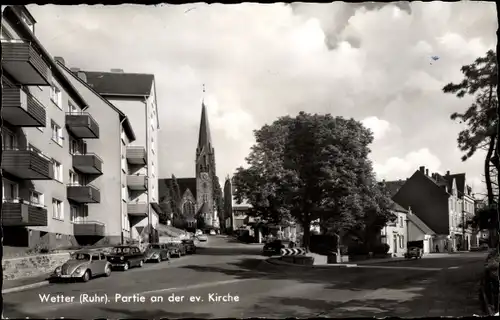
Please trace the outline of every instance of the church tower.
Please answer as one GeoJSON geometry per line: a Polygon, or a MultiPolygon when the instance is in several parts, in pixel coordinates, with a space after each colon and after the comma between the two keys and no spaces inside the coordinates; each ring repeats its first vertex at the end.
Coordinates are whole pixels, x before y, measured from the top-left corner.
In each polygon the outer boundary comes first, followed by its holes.
{"type": "Polygon", "coordinates": [[[198,144],[196,150],[196,178],[197,210],[198,214],[204,217],[205,225],[209,227],[213,226],[214,220],[214,207],[215,203],[214,198],[214,179],[216,179],[215,156],[214,150],[212,143],[208,118],[205,104],[203,99],[202,105],[198,144]]]}

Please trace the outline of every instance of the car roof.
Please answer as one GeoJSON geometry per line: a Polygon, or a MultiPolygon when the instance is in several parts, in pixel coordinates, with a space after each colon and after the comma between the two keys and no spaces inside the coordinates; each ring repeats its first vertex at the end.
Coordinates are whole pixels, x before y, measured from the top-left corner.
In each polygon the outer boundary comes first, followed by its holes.
{"type": "Polygon", "coordinates": [[[75,254],[92,254],[100,251],[94,251],[86,249],[84,250],[79,250],[72,253],[75,254]]]}

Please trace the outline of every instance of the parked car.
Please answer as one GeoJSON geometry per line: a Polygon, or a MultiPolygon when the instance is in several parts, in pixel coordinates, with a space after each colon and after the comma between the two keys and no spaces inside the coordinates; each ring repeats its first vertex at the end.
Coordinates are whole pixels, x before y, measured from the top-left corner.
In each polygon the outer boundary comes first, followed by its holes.
{"type": "Polygon", "coordinates": [[[202,230],[198,229],[197,229],[195,233],[195,236],[199,236],[203,234],[202,230]]]}
{"type": "Polygon", "coordinates": [[[197,239],[201,242],[206,242],[208,239],[206,235],[202,234],[198,236],[197,235],[197,239]]]}
{"type": "Polygon", "coordinates": [[[212,235],[216,235],[216,231],[214,230],[210,230],[209,234],[212,235]]]}
{"type": "Polygon", "coordinates": [[[120,268],[125,271],[132,267],[142,267],[145,259],[144,255],[141,251],[139,247],[135,246],[117,246],[112,249],[110,254],[108,256],[108,260],[111,264],[113,268],[120,268]]]}
{"type": "Polygon", "coordinates": [[[488,251],[489,249],[489,245],[486,243],[482,243],[481,245],[480,243],[479,250],[484,251],[488,251]]]}
{"type": "Polygon", "coordinates": [[[418,247],[410,247],[406,253],[404,255],[405,258],[410,259],[414,258],[417,259],[421,259],[422,257],[422,249],[418,247]]]}
{"type": "Polygon", "coordinates": [[[196,247],[193,240],[189,239],[184,239],[186,240],[182,240],[182,242],[186,250],[187,255],[188,254],[192,254],[196,253],[196,247]]]}
{"type": "Polygon", "coordinates": [[[170,258],[170,254],[168,246],[166,244],[158,243],[152,243],[154,244],[149,244],[146,250],[145,251],[145,261],[148,262],[155,262],[159,263],[165,260],[169,260],[170,258]]]}
{"type": "Polygon", "coordinates": [[[108,277],[111,273],[111,265],[107,260],[105,254],[102,252],[85,250],[81,250],[71,254],[70,259],[61,266],[58,266],[50,277],[52,281],[67,279],[78,279],[84,282],[88,282],[91,278],[102,275],[108,277]]]}
{"type": "Polygon", "coordinates": [[[182,243],[177,243],[171,242],[166,244],[170,253],[170,256],[173,257],[179,258],[186,254],[185,248],[183,244],[182,246],[182,243]]]}
{"type": "Polygon", "coordinates": [[[272,240],[264,245],[263,250],[263,255],[268,256],[276,255],[280,255],[281,253],[281,249],[286,248],[287,248],[287,244],[283,243],[285,242],[281,240],[272,240]]]}

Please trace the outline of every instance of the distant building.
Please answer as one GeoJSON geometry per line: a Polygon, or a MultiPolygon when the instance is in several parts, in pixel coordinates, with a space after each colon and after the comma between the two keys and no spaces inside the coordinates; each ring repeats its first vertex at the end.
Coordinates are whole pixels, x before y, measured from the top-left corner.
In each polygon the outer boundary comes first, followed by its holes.
{"type": "MultiPolygon", "coordinates": [[[[183,214],[188,221],[196,221],[196,218],[200,216],[204,219],[205,225],[207,229],[218,229],[220,226],[218,214],[216,209],[214,183],[218,178],[216,174],[215,149],[212,142],[209,123],[205,103],[202,102],[201,118],[200,122],[198,144],[196,148],[195,159],[195,168],[196,176],[192,178],[176,178],[177,182],[179,186],[182,200],[180,205],[183,214]]],[[[165,198],[172,179],[159,179],[160,193],[160,198],[165,198]]]]}

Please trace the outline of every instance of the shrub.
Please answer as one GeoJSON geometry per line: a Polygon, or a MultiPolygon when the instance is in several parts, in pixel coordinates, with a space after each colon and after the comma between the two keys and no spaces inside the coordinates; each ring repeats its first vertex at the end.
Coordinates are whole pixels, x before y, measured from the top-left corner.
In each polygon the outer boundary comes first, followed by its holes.
{"type": "Polygon", "coordinates": [[[372,249],[374,254],[387,254],[390,248],[391,247],[387,244],[383,243],[383,244],[374,245],[372,249]]]}

